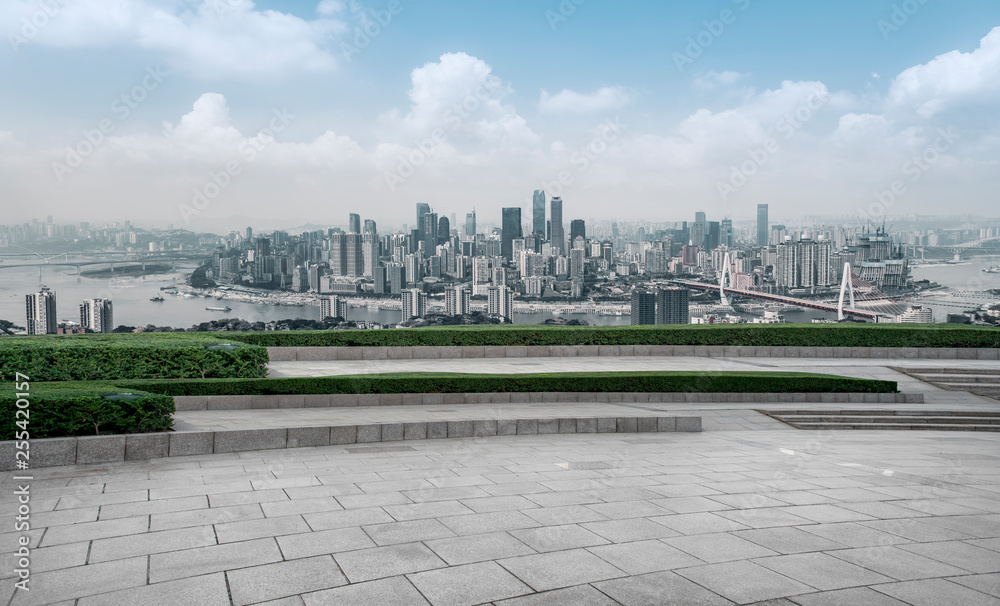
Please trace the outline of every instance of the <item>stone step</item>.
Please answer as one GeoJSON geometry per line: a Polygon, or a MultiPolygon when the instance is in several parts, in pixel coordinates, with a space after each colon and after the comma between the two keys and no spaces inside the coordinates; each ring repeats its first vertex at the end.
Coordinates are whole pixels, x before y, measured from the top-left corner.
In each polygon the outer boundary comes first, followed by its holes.
{"type": "MultiPolygon", "coordinates": [[[[395,447],[404,447],[405,441],[435,439],[549,434],[600,433],[681,433],[702,432],[702,417],[688,416],[630,416],[626,417],[573,417],[522,419],[489,419],[475,420],[379,423],[373,424],[208,431],[178,431],[158,433],[37,439],[31,441],[31,467],[36,468],[69,465],[110,463],[168,457],[306,447],[340,446],[349,447],[380,442],[396,442],[395,447]]],[[[0,453],[10,456],[0,456],[0,471],[11,471],[14,466],[14,442],[0,442],[0,453]]]]}
{"type": "Polygon", "coordinates": [[[771,416],[821,415],[863,416],[905,416],[972,417],[1000,418],[1000,410],[996,411],[978,410],[974,411],[960,410],[911,410],[847,409],[813,409],[783,410],[760,410],[758,411],[771,416]]]}
{"type": "Polygon", "coordinates": [[[950,375],[1000,375],[1000,369],[994,368],[971,368],[949,367],[938,367],[936,368],[903,368],[897,369],[912,375],[947,374],[950,375]]]}
{"type": "Polygon", "coordinates": [[[994,375],[984,375],[978,373],[974,374],[923,374],[914,376],[924,381],[938,383],[953,383],[958,382],[965,383],[1000,384],[1000,374],[994,375]]]}
{"type": "Polygon", "coordinates": [[[970,424],[916,424],[894,423],[867,423],[863,424],[841,423],[788,423],[795,428],[806,430],[821,430],[825,429],[836,430],[928,430],[951,431],[979,431],[996,432],[1000,431],[1000,425],[970,424]]]}
{"type": "Polygon", "coordinates": [[[973,383],[942,383],[934,382],[933,385],[949,391],[968,391],[980,394],[992,394],[1000,395],[1000,385],[996,385],[973,383]]]}
{"type": "Polygon", "coordinates": [[[784,416],[778,417],[784,422],[795,425],[813,423],[862,424],[874,424],[878,423],[891,424],[941,424],[958,425],[967,424],[1000,425],[1000,418],[992,418],[961,416],[950,417],[934,416],[853,416],[831,415],[803,415],[801,416],[784,416]]]}
{"type": "Polygon", "coordinates": [[[773,403],[907,404],[924,403],[924,394],[904,393],[874,394],[870,393],[732,393],[647,392],[508,392],[504,393],[412,394],[355,394],[188,396],[174,396],[176,411],[349,407],[373,406],[530,403],[582,402],[593,403],[773,403]]]}

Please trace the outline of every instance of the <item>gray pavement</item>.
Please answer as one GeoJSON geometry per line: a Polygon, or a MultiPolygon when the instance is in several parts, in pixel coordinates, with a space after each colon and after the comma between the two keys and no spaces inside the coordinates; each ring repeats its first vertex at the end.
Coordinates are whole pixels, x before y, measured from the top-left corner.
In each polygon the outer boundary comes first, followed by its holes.
{"type": "MultiPolygon", "coordinates": [[[[0,604],[224,605],[487,604],[518,606],[545,604],[766,604],[770,606],[1000,604],[1000,435],[923,432],[806,432],[778,426],[764,431],[708,431],[698,434],[611,434],[515,436],[247,452],[35,470],[31,488],[31,592],[14,591],[15,532],[1,534],[0,604]]],[[[2,510],[13,521],[17,505],[11,473],[3,474],[2,510]]]]}

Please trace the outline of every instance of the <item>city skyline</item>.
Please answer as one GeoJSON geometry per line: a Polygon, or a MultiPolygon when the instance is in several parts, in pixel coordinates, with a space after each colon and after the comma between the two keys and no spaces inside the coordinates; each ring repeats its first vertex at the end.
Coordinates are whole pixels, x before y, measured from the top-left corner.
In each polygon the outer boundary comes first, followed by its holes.
{"type": "Polygon", "coordinates": [[[167,3],[145,0],[113,9],[114,20],[98,20],[101,3],[61,3],[42,28],[23,27],[41,9],[35,2],[11,2],[0,14],[0,30],[10,31],[3,68],[10,84],[0,96],[0,173],[11,220],[29,220],[29,211],[81,220],[98,208],[109,218],[122,216],[205,231],[222,221],[273,222],[278,229],[314,221],[333,207],[365,206],[374,221],[389,221],[419,201],[433,202],[440,215],[519,205],[529,217],[534,189],[572,200],[578,217],[648,218],[660,209],[700,208],[712,214],[752,218],[756,204],[769,204],[772,217],[818,209],[841,215],[932,214],[956,198],[966,213],[988,213],[998,181],[996,105],[1000,78],[1000,6],[984,1],[966,2],[960,11],[926,2],[904,12],[897,5],[848,2],[828,7],[732,0],[714,7],[638,4],[620,9],[595,3],[540,6],[515,1],[500,8],[399,3],[395,15],[379,4],[307,3],[167,3]],[[534,41],[531,52],[507,43],[514,24],[534,41]],[[204,55],[206,41],[235,52],[204,55]],[[41,74],[48,75],[49,87],[29,86],[41,74]],[[470,25],[457,35],[453,26],[464,19],[470,25]],[[627,20],[632,30],[613,28],[627,20]]]}

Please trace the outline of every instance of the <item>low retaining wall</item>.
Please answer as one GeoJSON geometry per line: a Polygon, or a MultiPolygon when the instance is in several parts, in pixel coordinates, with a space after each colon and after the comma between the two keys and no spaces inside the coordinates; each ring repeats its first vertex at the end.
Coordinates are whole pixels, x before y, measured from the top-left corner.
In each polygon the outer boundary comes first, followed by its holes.
{"type": "Polygon", "coordinates": [[[622,393],[614,392],[529,392],[525,393],[463,393],[445,394],[419,393],[397,394],[332,394],[296,395],[174,396],[176,411],[276,409],[375,406],[476,404],[587,402],[585,403],[852,403],[861,404],[924,403],[923,394],[901,393],[880,394],[876,393],[701,393],[679,392],[622,393]]]}
{"type": "MultiPolygon", "coordinates": [[[[177,432],[42,439],[31,440],[31,468],[107,463],[168,457],[290,448],[433,439],[546,434],[603,433],[702,432],[702,417],[647,416],[643,417],[566,418],[447,421],[224,431],[177,432]]],[[[3,471],[12,471],[14,462],[14,441],[0,442],[0,459],[3,471]]]]}
{"type": "Polygon", "coordinates": [[[633,356],[760,357],[827,358],[925,359],[943,360],[952,359],[983,360],[1000,360],[1000,348],[902,348],[880,347],[767,347],[745,346],[666,346],[644,345],[582,345],[576,346],[432,346],[388,347],[268,347],[270,361],[308,361],[497,358],[554,357],[633,356]]]}

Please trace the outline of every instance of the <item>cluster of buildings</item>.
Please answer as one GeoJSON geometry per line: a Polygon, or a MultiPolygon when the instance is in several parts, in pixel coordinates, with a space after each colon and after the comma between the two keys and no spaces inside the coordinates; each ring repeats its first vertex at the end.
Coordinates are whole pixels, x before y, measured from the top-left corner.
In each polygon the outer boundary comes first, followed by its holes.
{"type": "Polygon", "coordinates": [[[30,335],[51,334],[60,334],[70,332],[85,332],[110,333],[114,329],[113,318],[113,305],[111,300],[102,298],[85,300],[79,305],[80,322],[78,328],[66,328],[58,326],[56,302],[56,293],[46,287],[42,286],[39,292],[26,295],[26,333],[30,335]]]}

